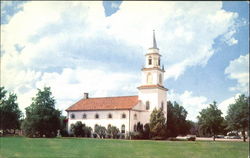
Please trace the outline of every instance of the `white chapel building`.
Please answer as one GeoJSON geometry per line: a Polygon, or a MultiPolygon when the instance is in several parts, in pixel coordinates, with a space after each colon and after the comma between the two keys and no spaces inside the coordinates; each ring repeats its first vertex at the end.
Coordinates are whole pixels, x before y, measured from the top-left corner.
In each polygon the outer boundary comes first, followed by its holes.
{"type": "Polygon", "coordinates": [[[70,133],[70,126],[78,121],[80,121],[87,126],[89,126],[94,130],[95,125],[99,125],[103,126],[107,128],[109,124],[110,125],[115,126],[123,133],[133,132],[138,122],[144,125],[149,122],[151,112],[156,108],[162,108],[166,118],[167,118],[167,93],[166,93],[168,89],[164,87],[163,82],[164,72],[164,68],[161,62],[161,56],[159,52],[155,38],[155,34],[153,30],[153,47],[148,49],[147,53],[145,55],[145,66],[141,69],[142,75],[142,81],[141,86],[137,87],[138,91],[138,96],[128,96],[106,97],[92,98],[88,96],[88,93],[84,93],[84,97],[73,105],[66,109],[67,113],[68,121],[68,132],[70,133]]]}

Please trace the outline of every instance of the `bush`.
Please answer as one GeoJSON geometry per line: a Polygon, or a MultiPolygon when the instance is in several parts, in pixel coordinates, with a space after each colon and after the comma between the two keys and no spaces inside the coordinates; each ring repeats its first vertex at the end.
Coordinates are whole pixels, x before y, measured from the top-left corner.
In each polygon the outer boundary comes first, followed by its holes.
{"type": "Polygon", "coordinates": [[[60,130],[60,135],[63,137],[69,137],[69,135],[66,129],[62,129],[64,130],[60,130]]]}
{"type": "Polygon", "coordinates": [[[81,121],[77,121],[76,123],[71,125],[71,129],[73,133],[74,136],[79,137],[91,137],[92,128],[90,127],[85,126],[85,124],[81,124],[83,123],[81,121]]]}
{"type": "Polygon", "coordinates": [[[95,133],[93,133],[93,137],[96,138],[97,138],[98,135],[95,133]]]}
{"type": "Polygon", "coordinates": [[[130,135],[131,135],[131,139],[143,139],[143,134],[139,132],[131,132],[130,135]]]}
{"type": "Polygon", "coordinates": [[[96,125],[94,131],[100,138],[105,138],[105,137],[107,134],[107,130],[104,126],[96,125]]]}
{"type": "Polygon", "coordinates": [[[114,126],[109,125],[107,131],[106,135],[107,135],[108,138],[119,138],[119,132],[120,132],[118,128],[114,126]]]}
{"type": "Polygon", "coordinates": [[[165,140],[165,138],[161,136],[156,136],[151,138],[153,139],[151,140],[165,140]]]}

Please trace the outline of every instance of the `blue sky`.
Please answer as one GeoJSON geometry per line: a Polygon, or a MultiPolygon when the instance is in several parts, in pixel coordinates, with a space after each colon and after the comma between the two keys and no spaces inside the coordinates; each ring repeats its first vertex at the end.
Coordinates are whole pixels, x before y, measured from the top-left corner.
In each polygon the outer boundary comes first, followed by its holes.
{"type": "Polygon", "coordinates": [[[206,107],[215,100],[225,116],[228,105],[234,102],[235,97],[242,93],[248,94],[249,76],[249,3],[245,2],[163,2],[159,1],[139,2],[120,1],[70,2],[3,1],[1,5],[1,83],[7,90],[15,92],[18,96],[18,103],[22,110],[31,104],[31,98],[35,96],[37,87],[50,86],[57,101],[56,107],[63,111],[82,97],[84,92],[89,92],[91,97],[115,96],[124,95],[137,95],[137,88],[141,81],[140,70],[144,63],[144,55],[148,48],[152,46],[152,30],[156,29],[156,40],[162,56],[162,62],[165,66],[166,71],[164,84],[169,90],[167,100],[176,101],[185,107],[188,112],[188,119],[195,120],[200,110],[206,107]]]}

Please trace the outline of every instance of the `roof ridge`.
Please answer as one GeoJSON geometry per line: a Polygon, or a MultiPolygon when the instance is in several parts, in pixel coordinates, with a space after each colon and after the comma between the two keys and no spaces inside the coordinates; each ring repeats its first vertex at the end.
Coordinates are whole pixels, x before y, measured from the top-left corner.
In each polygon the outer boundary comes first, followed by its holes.
{"type": "Polygon", "coordinates": [[[139,95],[132,95],[130,96],[116,96],[102,97],[90,97],[87,99],[98,99],[101,98],[99,99],[106,98],[112,98],[125,97],[135,97],[139,95]]]}

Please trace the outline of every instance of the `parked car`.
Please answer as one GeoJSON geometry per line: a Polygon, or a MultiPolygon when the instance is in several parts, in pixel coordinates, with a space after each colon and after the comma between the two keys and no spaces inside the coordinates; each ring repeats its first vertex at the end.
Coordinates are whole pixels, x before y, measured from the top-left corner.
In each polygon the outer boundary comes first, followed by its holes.
{"type": "Polygon", "coordinates": [[[239,136],[227,136],[224,138],[229,139],[241,139],[241,137],[239,136]]]}
{"type": "Polygon", "coordinates": [[[216,135],[215,138],[224,138],[226,136],[222,135],[216,135]]]}

